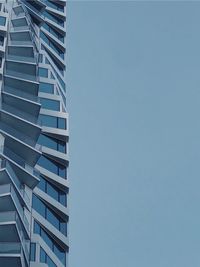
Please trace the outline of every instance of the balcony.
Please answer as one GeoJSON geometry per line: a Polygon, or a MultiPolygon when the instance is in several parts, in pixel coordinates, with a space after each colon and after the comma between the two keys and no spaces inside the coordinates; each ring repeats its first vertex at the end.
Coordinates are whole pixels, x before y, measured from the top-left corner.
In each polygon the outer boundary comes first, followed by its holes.
{"type": "MultiPolygon", "coordinates": [[[[27,194],[19,179],[12,168],[10,164],[7,160],[3,159],[1,159],[1,164],[0,164],[2,169],[6,169],[7,172],[9,177],[7,180],[7,182],[9,182],[11,181],[15,188],[19,196],[22,203],[28,207],[30,207],[31,203],[30,199],[27,194]]],[[[4,177],[4,180],[6,180],[4,175],[0,169],[0,180],[4,181],[3,180],[1,177],[1,173],[4,177]]],[[[0,221],[1,223],[1,219],[0,221]]]]}
{"type": "Polygon", "coordinates": [[[44,17],[41,11],[40,10],[42,9],[38,8],[38,9],[34,7],[31,3],[32,2],[30,2],[23,0],[22,1],[27,8],[30,14],[36,22],[36,23],[40,25],[44,20],[44,17]]]}
{"type": "Polygon", "coordinates": [[[39,171],[30,166],[31,165],[26,164],[26,162],[16,154],[9,149],[8,148],[3,151],[1,147],[1,153],[4,158],[9,161],[10,164],[17,177],[19,177],[21,183],[24,184],[33,189],[38,183],[40,181],[39,176],[40,178],[40,174],[39,171]]]}
{"type": "MultiPolygon", "coordinates": [[[[24,120],[28,123],[30,123],[34,124],[38,127],[39,126],[41,126],[41,122],[39,118],[38,120],[39,108],[39,107],[37,108],[36,106],[35,110],[34,115],[29,113],[24,110],[25,111],[19,110],[21,109],[17,107],[18,102],[16,98],[15,100],[14,97],[10,97],[6,95],[3,95],[3,98],[2,109],[9,113],[14,115],[24,120]],[[15,105],[16,107],[13,106],[15,105]]],[[[23,104],[26,108],[31,107],[31,104],[29,103],[23,103],[23,104]]],[[[22,103],[23,99],[22,101],[21,99],[21,105],[22,103]]]]}
{"type": "Polygon", "coordinates": [[[30,225],[24,213],[24,211],[19,200],[17,195],[12,185],[10,184],[6,184],[4,185],[0,185],[0,199],[1,197],[0,210],[2,212],[18,210],[17,211],[20,217],[20,219],[22,223],[27,237],[30,229],[30,225]]]}
{"type": "Polygon", "coordinates": [[[0,242],[0,266],[11,267],[16,267],[14,266],[21,267],[26,267],[25,260],[21,243],[16,242],[10,243],[4,242],[0,242]]]}
{"type": "Polygon", "coordinates": [[[26,100],[31,100],[29,101],[35,102],[33,103],[39,105],[39,98],[36,96],[28,93],[21,90],[6,86],[4,88],[4,92],[10,94],[14,95],[18,97],[20,97],[26,100]]]}
{"type": "Polygon", "coordinates": [[[5,73],[4,78],[4,87],[8,87],[21,91],[21,92],[29,94],[34,96],[37,97],[38,93],[39,86],[39,82],[26,81],[19,79],[15,77],[13,77],[7,76],[5,73]]]}

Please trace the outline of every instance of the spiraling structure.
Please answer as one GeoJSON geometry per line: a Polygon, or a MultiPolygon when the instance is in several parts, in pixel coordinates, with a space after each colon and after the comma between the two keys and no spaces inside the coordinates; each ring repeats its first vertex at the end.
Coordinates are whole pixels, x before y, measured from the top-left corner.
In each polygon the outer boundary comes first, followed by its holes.
{"type": "Polygon", "coordinates": [[[67,199],[69,186],[67,172],[69,163],[68,152],[68,141],[69,137],[68,126],[68,117],[66,99],[66,0],[12,0],[6,1],[0,0],[0,78],[1,98],[0,121],[0,266],[5,267],[68,267],[68,257],[69,247],[67,226],[69,217],[67,199]]]}

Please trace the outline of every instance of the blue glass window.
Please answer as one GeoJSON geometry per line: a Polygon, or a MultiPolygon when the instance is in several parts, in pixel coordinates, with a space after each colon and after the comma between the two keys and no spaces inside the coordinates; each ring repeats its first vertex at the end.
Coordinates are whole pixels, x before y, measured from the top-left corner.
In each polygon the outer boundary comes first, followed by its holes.
{"type": "Polygon", "coordinates": [[[2,36],[0,36],[0,45],[3,46],[4,44],[4,37],[2,36]]]}
{"type": "Polygon", "coordinates": [[[47,158],[48,157],[41,156],[39,160],[38,159],[38,164],[47,169],[47,170],[52,172],[58,175],[58,167],[57,163],[56,163],[53,161],[47,158]]]}
{"type": "Polygon", "coordinates": [[[40,81],[39,87],[39,91],[42,92],[52,94],[54,93],[54,85],[52,84],[41,82],[40,81]]]}
{"type": "Polygon", "coordinates": [[[42,26],[49,32],[53,35],[59,40],[64,43],[64,37],[58,32],[56,30],[46,23],[45,22],[42,26]]]}
{"type": "Polygon", "coordinates": [[[30,261],[35,261],[36,251],[36,244],[35,243],[31,243],[30,250],[30,261]]]}
{"type": "Polygon", "coordinates": [[[38,185],[39,188],[53,198],[60,203],[65,206],[67,206],[67,197],[66,192],[63,191],[58,188],[53,184],[48,181],[41,175],[40,177],[40,181],[38,185]]]}
{"type": "Polygon", "coordinates": [[[66,120],[62,118],[58,117],[58,128],[62,129],[66,129],[66,120]]]}
{"type": "Polygon", "coordinates": [[[49,183],[47,183],[46,186],[47,186],[46,191],[46,193],[54,198],[54,199],[59,200],[59,193],[57,189],[54,187],[56,186],[54,186],[49,183]]]}
{"type": "Polygon", "coordinates": [[[41,209],[38,206],[44,205],[43,201],[39,199],[36,195],[33,195],[33,208],[42,216],[46,219],[57,229],[64,235],[67,235],[67,222],[65,221],[60,217],[53,211],[45,205],[45,214],[43,213],[41,213],[41,209]]]}
{"type": "Polygon", "coordinates": [[[48,70],[45,68],[39,67],[39,76],[48,78],[48,70]]]}
{"type": "Polygon", "coordinates": [[[60,111],[60,103],[59,101],[45,98],[41,98],[40,96],[40,101],[42,108],[56,111],[60,111]]]}
{"type": "Polygon", "coordinates": [[[46,263],[46,256],[47,256],[44,250],[40,247],[40,262],[45,263],[46,263]]]}
{"type": "Polygon", "coordinates": [[[56,117],[48,115],[40,114],[39,117],[41,119],[43,127],[44,126],[56,128],[62,129],[66,129],[66,120],[64,118],[56,117]]]}
{"type": "MultiPolygon", "coordinates": [[[[42,237],[45,242],[49,247],[55,254],[64,265],[66,264],[66,254],[64,250],[57,244],[55,240],[51,238],[49,234],[35,221],[34,224],[34,228],[35,230],[35,225],[36,223],[38,228],[39,226],[39,230],[40,229],[38,234],[42,237]]],[[[42,251],[41,257],[44,262],[46,262],[46,258],[45,254],[47,253],[43,252],[42,251]]]]}
{"type": "Polygon", "coordinates": [[[40,230],[40,226],[35,220],[34,222],[34,233],[41,235],[40,230]]]}
{"type": "Polygon", "coordinates": [[[5,26],[6,22],[6,18],[2,16],[0,16],[0,24],[1,26],[5,26]]]}
{"type": "Polygon", "coordinates": [[[64,11],[64,6],[63,6],[58,3],[55,3],[51,2],[53,1],[45,0],[46,5],[52,8],[62,12],[64,11]]]}
{"type": "Polygon", "coordinates": [[[58,151],[64,153],[66,153],[66,142],[61,141],[43,134],[42,134],[39,136],[38,143],[47,147],[58,151]]]}
{"type": "Polygon", "coordinates": [[[51,259],[47,254],[47,262],[46,262],[48,266],[49,267],[56,267],[55,263],[51,260],[51,259]]]}
{"type": "Polygon", "coordinates": [[[60,230],[60,222],[56,215],[53,213],[55,212],[53,212],[49,209],[47,209],[46,219],[53,225],[58,229],[60,230]]]}
{"type": "Polygon", "coordinates": [[[64,59],[64,54],[60,48],[55,44],[42,32],[40,32],[40,36],[49,46],[50,47],[63,59],[64,59]]]}
{"type": "Polygon", "coordinates": [[[44,218],[46,214],[46,207],[44,203],[38,198],[34,195],[33,196],[33,207],[38,209],[35,210],[37,210],[39,214],[41,214],[44,218]]]}
{"type": "Polygon", "coordinates": [[[41,228],[40,229],[40,234],[43,239],[48,246],[52,249],[53,249],[53,242],[49,235],[41,228]]]}
{"type": "Polygon", "coordinates": [[[60,176],[65,179],[66,179],[66,167],[42,155],[39,159],[37,164],[51,172],[55,173],[55,174],[60,176]]]}
{"type": "Polygon", "coordinates": [[[43,54],[39,54],[39,62],[42,63],[43,61],[43,54]]]}
{"type": "Polygon", "coordinates": [[[59,25],[63,27],[64,27],[64,21],[61,19],[60,19],[57,17],[51,14],[46,11],[44,13],[45,17],[46,17],[59,25]]]}

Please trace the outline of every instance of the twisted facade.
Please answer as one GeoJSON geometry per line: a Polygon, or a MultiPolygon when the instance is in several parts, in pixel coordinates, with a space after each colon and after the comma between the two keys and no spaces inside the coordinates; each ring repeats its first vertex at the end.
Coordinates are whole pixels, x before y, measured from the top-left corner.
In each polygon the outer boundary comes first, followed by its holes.
{"type": "Polygon", "coordinates": [[[67,260],[69,247],[67,230],[68,218],[67,198],[68,190],[67,168],[69,163],[67,150],[68,138],[68,115],[66,105],[65,62],[66,38],[66,0],[8,0],[0,0],[0,81],[1,95],[0,124],[0,266],[5,267],[63,267],[68,266],[67,260]]]}

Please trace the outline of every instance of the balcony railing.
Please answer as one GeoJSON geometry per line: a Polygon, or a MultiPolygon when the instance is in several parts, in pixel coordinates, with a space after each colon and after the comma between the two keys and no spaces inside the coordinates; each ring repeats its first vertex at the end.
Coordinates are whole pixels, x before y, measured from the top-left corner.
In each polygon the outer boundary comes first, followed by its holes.
{"type": "Polygon", "coordinates": [[[31,115],[26,112],[24,112],[16,108],[14,108],[11,106],[4,103],[2,103],[2,109],[20,118],[37,125],[37,126],[41,126],[41,122],[39,118],[38,120],[38,116],[35,116],[35,117],[31,115]]]}
{"type": "Polygon", "coordinates": [[[8,147],[4,146],[0,146],[0,152],[1,152],[6,156],[15,162],[23,168],[29,173],[32,175],[36,176],[38,179],[40,176],[40,175],[39,171],[38,171],[26,163],[26,161],[10,149],[8,147]]]}
{"type": "Polygon", "coordinates": [[[5,86],[4,89],[5,92],[8,93],[15,95],[19,97],[21,97],[25,99],[31,100],[31,101],[39,103],[39,99],[38,96],[37,96],[30,94],[27,93],[22,91],[23,90],[16,89],[9,87],[5,86]]]}
{"type": "Polygon", "coordinates": [[[0,242],[0,254],[21,254],[21,248],[22,250],[21,243],[17,242],[16,243],[12,242],[14,243],[4,242],[0,242]]]}

